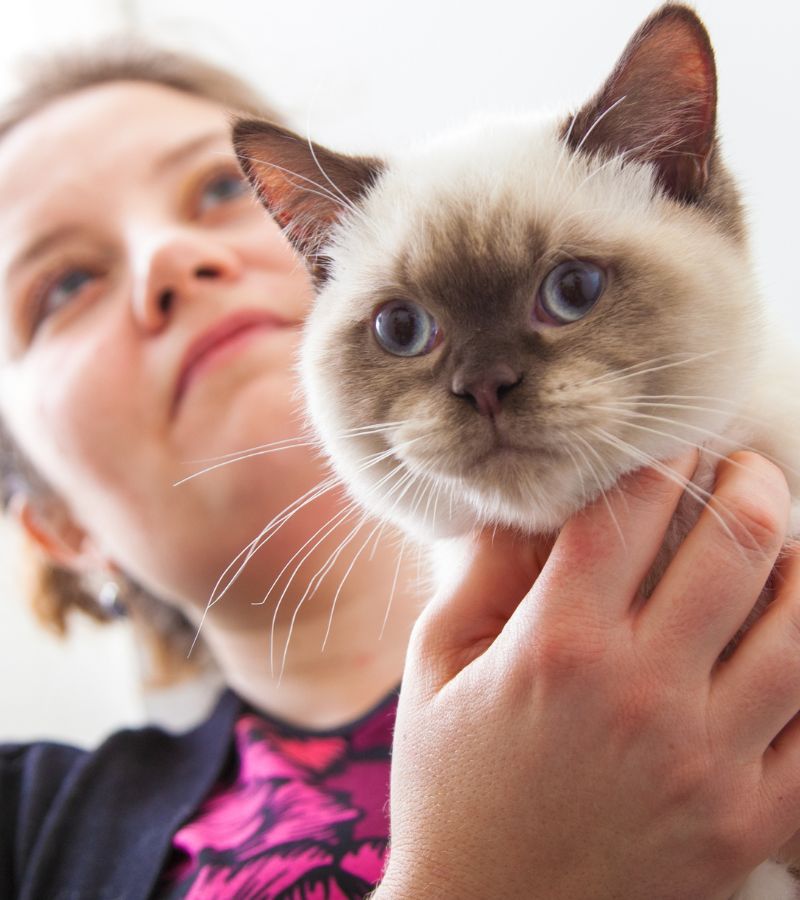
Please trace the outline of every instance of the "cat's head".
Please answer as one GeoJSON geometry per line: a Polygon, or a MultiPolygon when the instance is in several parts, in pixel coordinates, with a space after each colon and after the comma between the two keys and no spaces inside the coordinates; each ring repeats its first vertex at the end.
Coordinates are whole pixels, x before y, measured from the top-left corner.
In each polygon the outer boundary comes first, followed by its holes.
{"type": "Polygon", "coordinates": [[[387,161],[339,155],[272,124],[239,122],[234,139],[243,166],[261,198],[307,261],[318,285],[318,298],[308,324],[302,366],[312,419],[339,470],[363,504],[421,533],[447,534],[493,520],[537,531],[552,529],[623,474],[653,458],[664,459],[722,430],[733,415],[757,356],[759,321],[737,192],[719,159],[715,130],[716,80],[712,49],[701,21],[687,7],[666,5],[635,34],[600,93],[575,114],[554,120],[522,119],[489,120],[387,161]]]}

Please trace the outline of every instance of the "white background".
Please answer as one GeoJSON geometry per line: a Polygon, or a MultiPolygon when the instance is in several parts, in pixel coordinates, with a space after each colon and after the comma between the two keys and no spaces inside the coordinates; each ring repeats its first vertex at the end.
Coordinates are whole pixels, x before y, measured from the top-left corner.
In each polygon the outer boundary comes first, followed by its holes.
{"type": "MultiPolygon", "coordinates": [[[[0,91],[12,89],[14,64],[28,52],[133,27],[162,42],[200,52],[254,80],[298,128],[343,150],[390,151],[481,110],[567,109],[583,101],[599,87],[631,33],[656,5],[645,0],[532,2],[444,0],[407,0],[391,3],[372,0],[300,0],[279,3],[250,0],[149,0],[123,2],[31,0],[4,11],[0,45],[0,91]]],[[[702,0],[694,5],[708,25],[717,54],[720,102],[719,119],[725,156],[744,187],[753,229],[753,250],[765,295],[789,328],[799,329],[797,261],[798,147],[800,116],[798,112],[800,5],[770,0],[761,3],[702,0]]],[[[6,565],[0,605],[0,738],[54,736],[89,743],[118,723],[141,721],[146,709],[135,678],[135,655],[124,631],[100,636],[86,628],[63,649],[34,629],[18,596],[13,566],[6,565]]]]}

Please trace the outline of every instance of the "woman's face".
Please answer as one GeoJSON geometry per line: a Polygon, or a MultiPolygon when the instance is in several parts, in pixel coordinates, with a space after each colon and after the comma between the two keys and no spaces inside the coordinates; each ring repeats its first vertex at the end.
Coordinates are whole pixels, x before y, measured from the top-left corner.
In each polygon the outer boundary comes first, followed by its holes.
{"type": "MultiPolygon", "coordinates": [[[[312,296],[306,274],[278,229],[256,204],[243,183],[230,148],[228,114],[216,104],[155,85],[121,82],[87,89],[58,101],[21,124],[0,142],[0,281],[3,299],[0,338],[0,407],[13,435],[66,502],[75,520],[107,556],[161,595],[202,605],[221,570],[273,515],[324,477],[309,450],[300,449],[226,466],[176,488],[172,484],[200,467],[199,460],[298,435],[300,425],[292,367],[301,324],[312,296]]],[[[276,562],[308,532],[311,522],[301,519],[273,544],[276,562]]],[[[252,587],[257,590],[265,580],[263,567],[252,587]]],[[[320,518],[325,510],[311,510],[306,516],[320,518]]]]}

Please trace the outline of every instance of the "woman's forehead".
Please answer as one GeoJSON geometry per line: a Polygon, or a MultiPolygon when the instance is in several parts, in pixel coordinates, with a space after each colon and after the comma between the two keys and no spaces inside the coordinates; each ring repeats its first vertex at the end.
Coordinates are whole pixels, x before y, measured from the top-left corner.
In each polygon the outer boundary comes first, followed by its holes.
{"type": "Polygon", "coordinates": [[[9,237],[18,237],[51,214],[65,214],[94,198],[97,202],[114,190],[156,171],[158,162],[180,154],[183,147],[202,140],[219,141],[221,151],[227,147],[229,128],[227,111],[213,102],[158,85],[132,82],[115,82],[88,88],[53,103],[12,129],[0,142],[0,245],[9,237]]]}

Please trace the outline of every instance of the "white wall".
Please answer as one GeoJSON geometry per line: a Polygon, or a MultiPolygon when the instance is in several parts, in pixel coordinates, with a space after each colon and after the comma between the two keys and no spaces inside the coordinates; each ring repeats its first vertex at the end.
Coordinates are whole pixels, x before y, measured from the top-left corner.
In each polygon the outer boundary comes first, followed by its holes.
{"type": "MultiPolygon", "coordinates": [[[[147,32],[186,47],[196,47],[252,77],[292,115],[298,127],[309,128],[312,136],[345,149],[388,150],[484,109],[565,109],[591,96],[607,74],[631,33],[659,3],[646,0],[527,2],[516,0],[405,0],[401,3],[382,0],[311,0],[265,4],[256,0],[227,0],[223,16],[217,0],[141,0],[136,4],[139,22],[147,32]]],[[[800,131],[797,92],[800,87],[800,59],[796,42],[800,27],[800,5],[779,0],[756,3],[739,0],[699,0],[694,5],[708,25],[716,51],[720,86],[719,118],[726,156],[747,192],[753,222],[755,250],[767,294],[784,304],[787,314],[800,323],[795,276],[786,261],[793,259],[796,229],[793,215],[799,198],[796,152],[800,131]]]]}
{"type": "Polygon", "coordinates": [[[24,573],[25,553],[21,553],[21,536],[4,521],[0,526],[0,545],[4,551],[0,574],[0,657],[2,661],[2,680],[0,684],[0,741],[55,738],[83,745],[93,744],[111,729],[143,721],[145,714],[143,698],[134,674],[137,666],[136,653],[128,628],[117,626],[102,627],[84,618],[77,620],[69,640],[64,641],[44,630],[36,623],[19,589],[24,573]]]}
{"type": "MultiPolygon", "coordinates": [[[[126,2],[28,0],[13,12],[5,10],[0,42],[0,90],[11,84],[10,63],[29,48],[67,41],[128,23],[163,41],[202,52],[256,80],[300,128],[343,149],[390,150],[484,109],[561,108],[581,101],[597,88],[630,34],[655,5],[647,0],[528,2],[497,0],[490,2],[411,0],[389,3],[376,0],[298,0],[278,3],[253,0],[130,0],[126,2]]],[[[795,42],[800,29],[800,5],[768,0],[760,3],[700,0],[694,5],[707,22],[716,48],[720,81],[720,124],[726,155],[744,185],[751,211],[755,252],[764,288],[792,328],[800,327],[797,278],[793,266],[797,232],[795,213],[800,199],[796,156],[800,127],[796,95],[800,82],[800,59],[795,42]]],[[[0,737],[54,735],[87,741],[121,721],[135,721],[143,714],[129,650],[84,634],[55,662],[53,647],[20,620],[19,605],[11,602],[12,585],[4,585],[4,599],[0,604],[0,652],[4,673],[0,695],[0,737]]]]}

